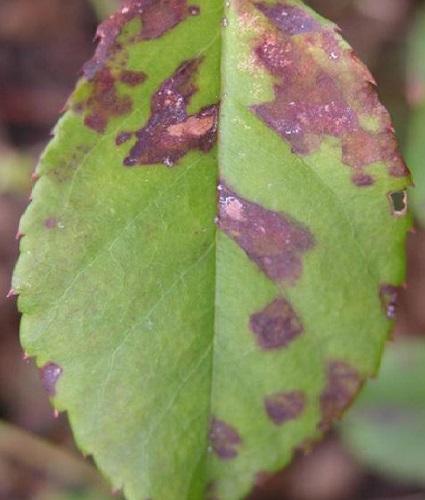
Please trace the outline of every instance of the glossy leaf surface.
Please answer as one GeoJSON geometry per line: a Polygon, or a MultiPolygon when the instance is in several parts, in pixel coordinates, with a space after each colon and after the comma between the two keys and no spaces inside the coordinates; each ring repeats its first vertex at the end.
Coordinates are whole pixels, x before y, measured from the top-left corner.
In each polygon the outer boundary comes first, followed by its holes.
{"type": "Polygon", "coordinates": [[[294,449],[320,436],[351,402],[368,376],[375,373],[393,316],[396,288],[404,278],[403,247],[408,221],[404,191],[410,180],[400,157],[387,113],[378,101],[371,76],[333,26],[297,1],[269,2],[234,0],[226,4],[204,0],[192,5],[183,0],[156,1],[132,0],[99,28],[100,42],[40,163],[32,203],[22,221],[21,258],[13,280],[23,314],[22,341],[29,354],[37,357],[45,385],[58,409],[67,411],[80,448],[91,454],[116,487],[123,487],[127,498],[187,499],[244,497],[256,483],[290,462],[294,449]]]}

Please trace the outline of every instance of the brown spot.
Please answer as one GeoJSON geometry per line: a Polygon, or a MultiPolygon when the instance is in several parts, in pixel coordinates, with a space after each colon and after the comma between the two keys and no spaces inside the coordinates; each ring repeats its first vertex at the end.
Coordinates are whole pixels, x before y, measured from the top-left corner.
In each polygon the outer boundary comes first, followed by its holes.
{"type": "Polygon", "coordinates": [[[92,87],[90,95],[84,103],[79,103],[80,107],[86,111],[86,113],[84,121],[85,125],[99,133],[103,133],[106,129],[109,119],[127,114],[132,110],[132,102],[129,96],[119,96],[117,91],[115,78],[109,69],[105,67],[96,73],[91,82],[92,87]]]}
{"type": "Polygon", "coordinates": [[[53,217],[50,217],[44,220],[44,227],[47,229],[53,229],[57,228],[58,224],[58,220],[57,219],[53,217]]]}
{"type": "Polygon", "coordinates": [[[217,221],[218,227],[240,246],[248,256],[269,278],[276,282],[285,282],[293,285],[302,273],[302,255],[314,247],[314,238],[308,229],[288,216],[281,213],[266,209],[237,195],[221,183],[218,187],[219,199],[219,216],[217,221]]]}
{"type": "Polygon", "coordinates": [[[251,330],[255,333],[258,345],[265,350],[273,350],[285,347],[303,332],[303,326],[297,315],[289,302],[282,298],[278,298],[268,305],[260,312],[253,314],[250,319],[250,324],[251,330]]]}
{"type": "Polygon", "coordinates": [[[264,402],[265,408],[267,414],[274,424],[281,425],[289,421],[297,419],[303,412],[305,407],[305,396],[303,392],[299,391],[295,391],[291,392],[285,392],[279,393],[266,397],[264,402]]]}
{"type": "Polygon", "coordinates": [[[374,180],[372,176],[360,172],[353,175],[352,179],[354,183],[355,184],[360,187],[366,187],[370,186],[374,184],[374,180]]]}
{"type": "Polygon", "coordinates": [[[277,3],[273,5],[263,2],[259,2],[254,5],[262,12],[284,33],[291,36],[295,35],[320,30],[320,23],[313,18],[304,10],[292,5],[277,3]]]}
{"type": "Polygon", "coordinates": [[[406,177],[409,173],[399,151],[389,115],[378,99],[373,78],[363,64],[353,55],[352,50],[341,45],[340,37],[335,28],[321,25],[306,11],[283,2],[274,4],[258,3],[254,5],[272,22],[276,29],[263,34],[256,44],[254,51],[257,59],[275,78],[274,101],[253,106],[252,110],[271,128],[290,144],[294,153],[308,155],[318,151],[326,136],[335,137],[341,139],[342,161],[354,170],[353,182],[361,188],[374,182],[374,178],[365,175],[364,168],[376,162],[386,163],[390,176],[406,177]],[[363,123],[368,120],[374,122],[373,129],[368,130],[363,123]]]}
{"type": "Polygon", "coordinates": [[[238,454],[238,449],[242,443],[242,441],[237,431],[233,427],[219,419],[213,418],[211,424],[209,436],[212,449],[220,459],[225,460],[234,459],[238,454]]]}
{"type": "Polygon", "coordinates": [[[393,321],[396,317],[398,296],[398,288],[392,285],[387,284],[380,286],[380,297],[383,309],[387,317],[393,321]]]}
{"type": "Polygon", "coordinates": [[[131,40],[134,43],[144,40],[156,39],[160,37],[183,21],[190,15],[192,15],[187,5],[186,0],[168,0],[164,1],[148,0],[123,0],[121,9],[100,25],[97,31],[97,37],[99,41],[94,57],[84,66],[84,74],[88,79],[92,79],[97,72],[103,68],[105,64],[114,54],[122,49],[121,44],[117,40],[124,26],[132,20],[137,18],[140,22],[141,30],[139,34],[131,40]]]}
{"type": "Polygon", "coordinates": [[[40,369],[40,376],[42,384],[45,390],[49,396],[55,396],[56,392],[56,385],[58,380],[62,374],[62,368],[58,365],[52,362],[49,362],[40,369]]]}
{"type": "Polygon", "coordinates": [[[189,14],[192,16],[198,16],[200,13],[200,7],[195,5],[191,5],[190,7],[189,5],[189,14]]]}
{"type": "Polygon", "coordinates": [[[115,142],[117,146],[119,146],[126,142],[131,138],[133,134],[130,132],[120,132],[116,137],[115,142]]]}
{"type": "Polygon", "coordinates": [[[138,140],[124,161],[125,166],[144,165],[162,163],[168,166],[172,166],[191,149],[198,149],[204,152],[209,151],[216,141],[218,110],[218,105],[213,105],[203,108],[195,115],[188,115],[187,108],[191,98],[197,90],[194,79],[201,61],[199,58],[183,63],[170,78],[164,81],[158,91],[154,94],[151,104],[151,115],[147,124],[135,134],[138,140]]]}
{"type": "Polygon", "coordinates": [[[322,430],[327,430],[331,425],[333,421],[341,417],[346,408],[350,405],[362,386],[364,381],[360,376],[356,369],[345,362],[339,361],[333,361],[328,363],[327,368],[327,381],[326,386],[320,397],[320,403],[322,419],[318,427],[322,430]]]}
{"type": "Polygon", "coordinates": [[[147,78],[145,73],[141,71],[135,71],[125,70],[120,73],[120,81],[125,84],[131,86],[136,86],[144,82],[147,78]]]}

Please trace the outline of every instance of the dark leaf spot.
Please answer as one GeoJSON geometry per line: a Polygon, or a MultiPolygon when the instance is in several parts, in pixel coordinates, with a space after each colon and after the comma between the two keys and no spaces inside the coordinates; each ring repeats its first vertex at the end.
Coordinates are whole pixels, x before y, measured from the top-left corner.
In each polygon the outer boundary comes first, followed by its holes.
{"type": "Polygon", "coordinates": [[[145,73],[140,71],[135,71],[125,70],[120,73],[120,81],[127,85],[132,86],[136,86],[142,83],[146,80],[146,75],[145,73]]]}
{"type": "Polygon", "coordinates": [[[259,2],[254,5],[260,10],[283,32],[289,35],[295,35],[320,30],[320,24],[302,9],[295,6],[285,4],[277,3],[275,5],[259,2]]]}
{"type": "Polygon", "coordinates": [[[397,309],[398,293],[398,288],[392,285],[386,284],[380,287],[380,296],[383,309],[386,315],[389,319],[394,320],[396,316],[397,309]]]}
{"type": "Polygon", "coordinates": [[[408,197],[407,192],[408,191],[404,190],[399,192],[392,192],[388,195],[390,203],[392,216],[400,217],[407,215],[408,205],[408,197]]]}
{"type": "Polygon", "coordinates": [[[189,5],[189,14],[192,16],[198,16],[200,13],[200,7],[195,5],[191,5],[190,7],[189,5]]]}
{"type": "Polygon", "coordinates": [[[385,162],[391,176],[402,177],[409,174],[399,151],[389,115],[379,101],[372,77],[364,65],[353,55],[352,51],[340,45],[339,36],[334,28],[320,26],[318,22],[306,12],[285,2],[273,4],[257,3],[257,7],[272,23],[277,29],[273,32],[265,33],[255,46],[255,53],[258,60],[275,78],[274,101],[253,106],[252,110],[271,128],[290,144],[294,153],[308,155],[318,151],[326,135],[341,139],[342,162],[354,169],[353,182],[360,187],[371,185],[375,179],[364,174],[364,168],[376,162],[385,162]],[[375,123],[369,131],[363,123],[365,119],[375,123]],[[350,74],[350,79],[340,76],[350,74]],[[300,32],[300,37],[291,36],[300,32]],[[321,58],[321,52],[326,56],[321,58]]]}
{"type": "Polygon", "coordinates": [[[209,151],[216,141],[218,110],[218,105],[213,105],[203,108],[195,115],[188,115],[187,108],[191,98],[197,90],[194,81],[201,59],[195,59],[183,63],[170,78],[164,81],[160,88],[153,96],[151,104],[151,115],[147,124],[143,128],[136,132],[137,142],[124,161],[124,165],[129,166],[162,163],[168,166],[172,166],[191,149],[198,149],[204,152],[209,151]]]}
{"type": "Polygon", "coordinates": [[[116,138],[115,142],[117,146],[119,146],[126,142],[132,137],[132,133],[128,132],[120,132],[116,137],[116,138]]]}
{"type": "Polygon", "coordinates": [[[134,38],[133,43],[136,43],[142,40],[146,40],[158,38],[176,26],[191,14],[186,0],[168,0],[164,1],[148,0],[123,0],[122,5],[122,9],[106,20],[100,25],[97,31],[97,37],[99,41],[95,55],[84,67],[84,74],[88,80],[92,79],[97,72],[103,68],[107,60],[112,57],[115,53],[121,50],[121,46],[117,40],[123,28],[127,23],[136,18],[140,19],[141,29],[139,35],[134,38]]]}
{"type": "Polygon", "coordinates": [[[265,350],[275,350],[286,346],[303,332],[303,326],[297,315],[289,302],[282,298],[278,298],[268,305],[261,311],[252,315],[250,319],[250,326],[256,337],[258,345],[265,350]]]}
{"type": "Polygon", "coordinates": [[[319,425],[321,430],[325,430],[329,428],[333,421],[341,417],[344,411],[351,403],[363,385],[363,381],[356,369],[345,362],[339,361],[333,361],[328,363],[327,368],[327,380],[325,388],[320,397],[320,403],[322,419],[319,425]]]}
{"type": "Polygon", "coordinates": [[[58,220],[57,219],[53,217],[50,217],[44,220],[44,225],[46,229],[53,229],[57,228],[58,224],[58,220]]]}
{"type": "Polygon", "coordinates": [[[355,184],[359,187],[366,187],[370,186],[374,184],[374,180],[373,177],[367,174],[361,172],[353,175],[352,179],[354,183],[355,184]]]}
{"type": "Polygon", "coordinates": [[[62,368],[58,365],[52,362],[49,362],[40,369],[40,377],[44,388],[49,396],[55,396],[56,392],[56,386],[57,382],[62,374],[62,368]]]}
{"type": "Polygon", "coordinates": [[[301,415],[305,407],[305,396],[303,392],[297,391],[285,392],[279,393],[266,397],[264,404],[266,412],[270,419],[277,425],[282,425],[287,422],[295,419],[301,415]]]}
{"type": "Polygon", "coordinates": [[[219,419],[213,418],[211,424],[210,432],[209,436],[212,449],[219,458],[225,460],[234,459],[238,454],[238,449],[242,443],[242,441],[236,429],[219,419]]]}
{"type": "Polygon", "coordinates": [[[86,113],[84,121],[85,125],[99,133],[103,133],[106,129],[108,122],[110,118],[124,115],[130,112],[132,108],[132,102],[129,96],[119,96],[116,87],[115,79],[110,70],[106,67],[97,72],[91,83],[92,87],[90,95],[85,102],[79,103],[79,107],[86,111],[86,113]]]}
{"type": "Polygon", "coordinates": [[[314,238],[308,229],[284,214],[266,209],[237,195],[222,183],[218,186],[219,198],[219,216],[217,222],[219,228],[235,241],[267,276],[274,281],[292,284],[299,278],[302,272],[302,255],[314,247],[314,238]]]}

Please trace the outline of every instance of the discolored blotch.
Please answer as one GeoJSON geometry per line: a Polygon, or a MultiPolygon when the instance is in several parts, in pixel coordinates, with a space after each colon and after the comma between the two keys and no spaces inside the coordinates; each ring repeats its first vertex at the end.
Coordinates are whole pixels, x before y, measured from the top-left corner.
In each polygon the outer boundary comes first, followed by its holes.
{"type": "Polygon", "coordinates": [[[255,333],[257,342],[260,347],[265,350],[275,350],[285,347],[296,338],[303,333],[303,325],[289,302],[283,298],[278,298],[268,305],[261,311],[252,315],[250,319],[250,328],[255,333]]]}
{"type": "Polygon", "coordinates": [[[292,5],[279,3],[273,4],[275,5],[262,2],[256,2],[256,7],[262,12],[284,33],[291,36],[295,35],[320,30],[320,23],[313,18],[302,9],[292,5]]]}
{"type": "Polygon", "coordinates": [[[147,77],[145,73],[141,71],[123,70],[120,74],[119,78],[121,82],[129,86],[133,87],[138,85],[142,83],[146,80],[147,77]]]}
{"type": "Polygon", "coordinates": [[[379,292],[382,305],[384,311],[388,319],[394,320],[396,317],[398,297],[398,288],[389,284],[385,284],[380,287],[380,292],[379,292]]]}
{"type": "Polygon", "coordinates": [[[346,408],[350,405],[362,386],[364,382],[358,371],[347,363],[342,361],[330,361],[327,366],[327,380],[325,388],[321,394],[320,399],[320,405],[322,418],[318,428],[325,430],[329,428],[333,421],[341,417],[346,408]]]}
{"type": "Polygon", "coordinates": [[[146,125],[135,133],[137,141],[124,161],[125,166],[146,165],[161,163],[170,167],[191,150],[198,149],[203,152],[208,152],[216,142],[217,130],[218,108],[217,104],[205,107],[193,115],[188,115],[187,108],[197,88],[194,81],[202,59],[193,59],[181,64],[172,76],[164,81],[152,98],[151,107],[151,115],[146,125]]]}
{"type": "Polygon", "coordinates": [[[209,436],[211,447],[215,454],[222,460],[228,460],[236,458],[238,454],[238,450],[242,442],[241,438],[236,429],[223,421],[213,417],[211,424],[209,436]]]}
{"type": "Polygon", "coordinates": [[[307,11],[284,2],[279,2],[272,4],[261,2],[254,5],[271,22],[275,29],[264,32],[256,40],[254,50],[256,59],[275,79],[273,101],[255,105],[250,109],[266,124],[290,144],[293,152],[299,155],[309,155],[318,151],[326,137],[340,138],[342,162],[353,169],[352,182],[359,187],[367,187],[374,183],[374,179],[363,170],[372,163],[383,162],[392,176],[401,177],[410,175],[400,154],[389,114],[379,101],[373,78],[365,67],[357,58],[350,49],[343,45],[335,27],[322,26],[307,11]]]}
{"type": "Polygon", "coordinates": [[[200,15],[200,7],[196,5],[190,5],[189,8],[189,14],[192,16],[196,16],[200,15]]]}
{"type": "Polygon", "coordinates": [[[148,40],[159,38],[185,20],[189,15],[193,15],[185,0],[169,0],[165,1],[143,0],[123,0],[121,9],[100,25],[97,31],[97,37],[99,41],[94,57],[84,66],[84,74],[86,78],[90,80],[95,76],[97,72],[103,69],[109,59],[110,59],[118,52],[122,50],[122,46],[118,40],[124,26],[134,19],[138,19],[140,23],[140,33],[126,42],[129,43],[137,43],[143,40],[148,40]]]}
{"type": "Polygon", "coordinates": [[[352,179],[354,183],[355,184],[359,187],[366,187],[370,186],[374,184],[374,178],[370,175],[362,173],[357,173],[352,176],[352,179]]]}
{"type": "Polygon", "coordinates": [[[58,224],[58,220],[57,219],[53,217],[50,217],[44,220],[44,227],[47,229],[53,229],[57,228],[58,224]]]}
{"type": "Polygon", "coordinates": [[[133,134],[130,132],[120,132],[116,137],[115,142],[117,146],[119,146],[126,142],[131,138],[133,134]]]}
{"type": "Polygon", "coordinates": [[[117,117],[127,114],[132,110],[132,101],[129,96],[120,96],[116,88],[116,79],[108,68],[105,67],[96,73],[91,83],[92,86],[90,95],[83,103],[79,103],[79,107],[86,112],[84,120],[85,125],[99,133],[105,132],[107,126],[110,118],[117,117]]]}
{"type": "Polygon", "coordinates": [[[303,412],[305,407],[305,396],[303,392],[299,391],[294,391],[290,392],[283,392],[274,394],[265,398],[264,404],[266,413],[275,425],[282,425],[289,421],[297,419],[303,412]]]}
{"type": "Polygon", "coordinates": [[[302,255],[312,249],[315,243],[311,232],[301,224],[283,213],[268,210],[257,204],[240,197],[224,184],[220,184],[218,188],[219,204],[219,215],[217,221],[218,227],[241,247],[252,261],[271,279],[276,282],[284,282],[288,285],[293,285],[302,274],[302,255]]]}
{"type": "Polygon", "coordinates": [[[40,369],[40,376],[42,384],[45,390],[49,396],[55,396],[56,392],[56,385],[63,371],[61,367],[55,363],[49,362],[40,369]]]}

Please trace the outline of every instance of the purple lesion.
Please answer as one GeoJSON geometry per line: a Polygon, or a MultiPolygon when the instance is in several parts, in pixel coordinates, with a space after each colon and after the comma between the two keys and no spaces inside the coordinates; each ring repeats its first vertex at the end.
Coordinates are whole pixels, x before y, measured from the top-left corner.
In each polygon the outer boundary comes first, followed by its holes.
{"type": "Polygon", "coordinates": [[[333,421],[341,417],[343,413],[352,402],[364,383],[364,379],[355,368],[345,361],[334,360],[329,362],[326,367],[326,385],[320,396],[321,421],[319,425],[320,429],[325,430],[329,428],[333,421]]]}
{"type": "Polygon", "coordinates": [[[214,417],[211,422],[209,437],[211,447],[217,457],[223,460],[230,460],[236,458],[238,454],[240,446],[242,445],[242,440],[236,428],[221,420],[214,417]]]}
{"type": "Polygon", "coordinates": [[[283,213],[266,209],[258,204],[249,201],[238,195],[222,183],[218,186],[219,206],[219,214],[217,220],[218,227],[241,247],[249,257],[267,277],[276,282],[292,285],[298,280],[302,273],[302,258],[305,253],[313,248],[315,244],[313,236],[309,230],[301,224],[283,213]]]}
{"type": "Polygon", "coordinates": [[[189,114],[187,109],[192,97],[197,91],[195,80],[202,59],[198,58],[187,61],[181,64],[170,78],[166,79],[152,97],[150,117],[146,125],[135,133],[137,140],[124,161],[124,165],[128,167],[142,165],[163,164],[169,167],[173,166],[191,150],[199,150],[206,153],[215,145],[217,139],[218,103],[202,108],[198,113],[189,114]]]}
{"type": "Polygon", "coordinates": [[[272,422],[276,425],[282,425],[290,421],[295,420],[304,412],[306,401],[305,394],[301,391],[291,391],[287,392],[280,392],[266,397],[264,401],[265,411],[272,422]]]}
{"type": "Polygon", "coordinates": [[[250,329],[254,332],[258,346],[267,351],[279,349],[286,347],[299,336],[303,333],[304,329],[300,320],[290,303],[285,298],[278,298],[269,304],[262,310],[250,316],[250,329]]]}
{"type": "Polygon", "coordinates": [[[127,42],[132,43],[159,38],[174,28],[190,16],[199,15],[199,7],[187,5],[187,0],[169,0],[165,1],[149,0],[123,0],[121,9],[101,24],[97,31],[97,37],[99,41],[94,57],[84,66],[84,74],[87,79],[91,80],[116,53],[122,52],[122,46],[118,39],[125,25],[135,19],[140,20],[140,31],[127,42]],[[194,8],[198,9],[196,15],[194,8]]]}
{"type": "Polygon", "coordinates": [[[292,36],[302,33],[306,33],[320,30],[320,23],[316,20],[304,10],[295,6],[284,3],[271,4],[262,2],[258,2],[254,5],[262,12],[283,32],[292,36]]]}
{"type": "Polygon", "coordinates": [[[253,49],[257,62],[275,78],[274,97],[272,101],[252,106],[252,111],[268,126],[281,136],[291,147],[293,152],[299,155],[309,155],[319,150],[326,136],[341,139],[341,161],[353,169],[352,182],[359,187],[365,188],[375,183],[375,178],[364,171],[367,166],[381,162],[386,164],[389,174],[396,177],[408,176],[409,172],[400,154],[389,114],[379,101],[373,78],[363,64],[354,56],[352,51],[341,44],[340,38],[334,27],[322,25],[306,10],[281,2],[272,4],[261,2],[254,5],[275,27],[257,38],[253,49]],[[376,125],[374,132],[363,126],[364,118],[372,119],[376,125]],[[343,77],[349,72],[350,78],[343,77]],[[300,35],[300,40],[293,35],[300,35]]]}
{"type": "Polygon", "coordinates": [[[63,370],[57,363],[49,362],[43,366],[40,370],[40,376],[43,387],[49,396],[53,397],[56,393],[56,385],[58,381],[62,374],[63,370]]]}

